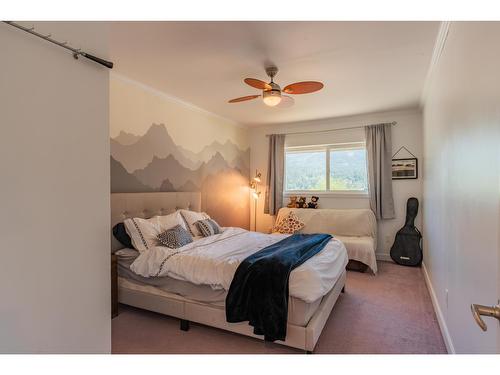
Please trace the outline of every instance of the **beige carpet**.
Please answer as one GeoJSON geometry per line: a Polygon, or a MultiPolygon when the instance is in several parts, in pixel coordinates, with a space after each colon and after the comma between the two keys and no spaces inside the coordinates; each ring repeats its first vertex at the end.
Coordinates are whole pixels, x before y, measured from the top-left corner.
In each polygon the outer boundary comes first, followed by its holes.
{"type": "MultiPolygon", "coordinates": [[[[386,262],[379,262],[379,274],[376,276],[354,272],[348,272],[345,294],[341,295],[334,308],[313,353],[348,353],[359,354],[382,353],[390,354],[401,353],[447,353],[444,344],[421,269],[404,267],[386,262]]],[[[220,354],[233,353],[268,353],[272,354],[303,353],[302,351],[270,343],[209,327],[191,323],[189,332],[180,331],[178,319],[126,306],[120,305],[120,315],[112,321],[112,353],[157,353],[174,354],[187,353],[191,354],[208,353],[220,354]]]]}

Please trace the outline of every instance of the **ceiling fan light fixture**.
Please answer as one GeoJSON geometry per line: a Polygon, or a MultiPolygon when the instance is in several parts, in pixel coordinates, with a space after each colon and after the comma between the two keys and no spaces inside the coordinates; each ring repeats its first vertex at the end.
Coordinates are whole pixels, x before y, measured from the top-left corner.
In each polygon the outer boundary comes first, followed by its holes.
{"type": "Polygon", "coordinates": [[[274,106],[278,105],[281,101],[281,94],[280,90],[276,90],[272,89],[274,90],[267,90],[263,92],[263,102],[268,106],[274,107],[274,106]]]}
{"type": "Polygon", "coordinates": [[[227,102],[232,103],[238,103],[262,97],[264,104],[270,107],[288,108],[294,104],[294,99],[288,94],[306,94],[315,92],[321,90],[324,86],[322,82],[316,81],[305,81],[297,82],[287,85],[282,91],[280,86],[274,82],[274,78],[278,72],[278,68],[275,66],[267,66],[266,72],[270,79],[270,82],[265,82],[259,79],[251,78],[245,78],[244,81],[247,85],[257,89],[262,90],[262,95],[251,95],[232,99],[227,102]]]}

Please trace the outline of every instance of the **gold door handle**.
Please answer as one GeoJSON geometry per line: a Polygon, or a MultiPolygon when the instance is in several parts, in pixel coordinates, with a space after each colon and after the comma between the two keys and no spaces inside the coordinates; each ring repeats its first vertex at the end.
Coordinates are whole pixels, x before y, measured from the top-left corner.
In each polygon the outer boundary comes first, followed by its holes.
{"type": "Polygon", "coordinates": [[[500,304],[493,306],[487,306],[476,304],[471,304],[471,310],[474,318],[476,322],[480,327],[483,331],[487,331],[487,326],[481,317],[483,316],[493,317],[500,321],[500,304]]]}

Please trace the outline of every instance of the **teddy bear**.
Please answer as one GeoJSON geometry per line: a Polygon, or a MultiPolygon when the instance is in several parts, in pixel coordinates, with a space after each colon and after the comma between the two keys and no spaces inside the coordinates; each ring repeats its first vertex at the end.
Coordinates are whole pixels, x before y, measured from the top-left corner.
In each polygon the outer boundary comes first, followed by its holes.
{"type": "Polygon", "coordinates": [[[318,203],[319,197],[317,196],[313,196],[312,195],[311,200],[308,204],[308,208],[310,208],[314,209],[318,208],[318,203]]]}
{"type": "Polygon", "coordinates": [[[306,197],[302,197],[302,195],[298,200],[296,204],[296,207],[299,208],[307,208],[306,197]]]}
{"type": "Polygon", "coordinates": [[[299,197],[295,196],[290,196],[289,198],[289,202],[287,206],[289,208],[296,208],[297,206],[297,198],[299,197]]]}

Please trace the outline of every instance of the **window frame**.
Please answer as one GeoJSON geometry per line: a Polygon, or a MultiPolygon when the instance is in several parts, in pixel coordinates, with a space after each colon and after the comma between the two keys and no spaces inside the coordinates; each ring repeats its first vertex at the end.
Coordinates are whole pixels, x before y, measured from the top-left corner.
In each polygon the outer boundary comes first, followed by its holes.
{"type": "MultiPolygon", "coordinates": [[[[349,197],[368,197],[368,166],[366,166],[367,174],[367,189],[363,190],[330,190],[330,154],[332,150],[365,150],[366,154],[366,142],[352,142],[350,143],[324,144],[320,145],[295,146],[285,147],[284,164],[284,196],[286,197],[296,195],[311,195],[326,196],[349,197]],[[308,152],[316,152],[320,151],[325,153],[325,163],[326,171],[325,175],[326,183],[326,190],[287,190],[287,175],[286,154],[289,152],[295,153],[308,152]]],[[[367,164],[367,157],[364,158],[367,164]]]]}

